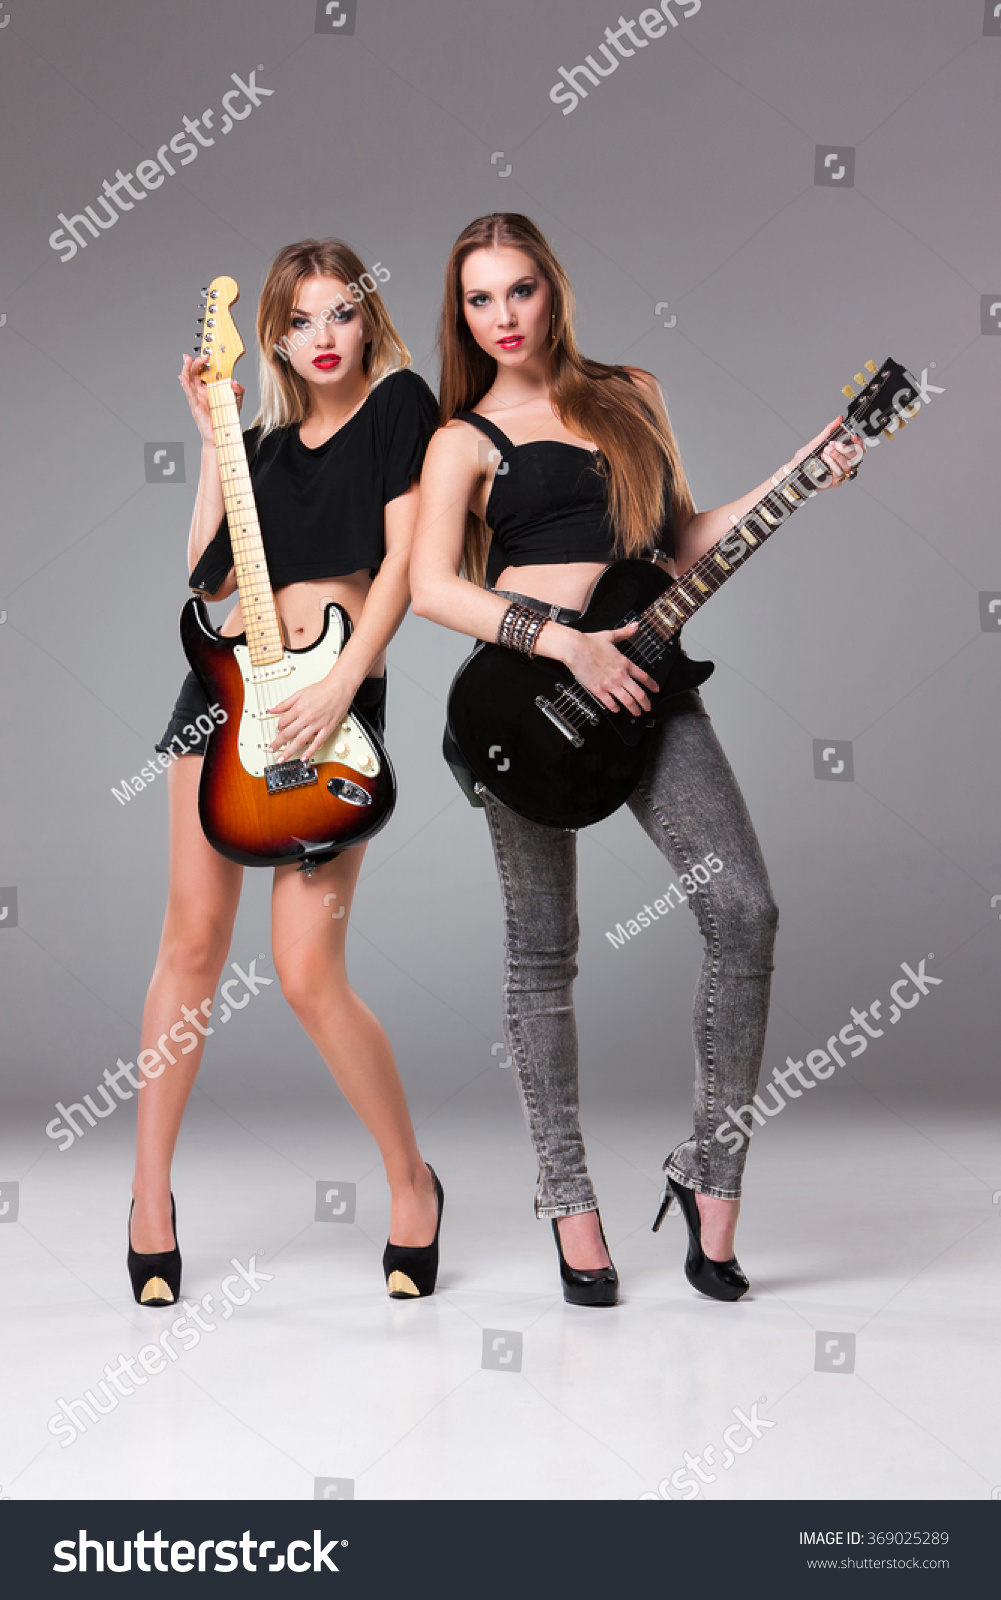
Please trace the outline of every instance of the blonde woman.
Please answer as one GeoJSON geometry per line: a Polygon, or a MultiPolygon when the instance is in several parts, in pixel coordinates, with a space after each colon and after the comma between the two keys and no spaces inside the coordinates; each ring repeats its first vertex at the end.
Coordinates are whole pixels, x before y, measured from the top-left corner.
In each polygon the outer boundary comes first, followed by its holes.
{"type": "MultiPolygon", "coordinates": [[[[354,703],[383,733],[386,649],[409,606],[408,569],[422,461],[438,410],[391,321],[375,281],[353,250],[339,240],[304,240],[281,249],[267,273],[257,314],[262,411],[245,438],[270,575],[287,641],[297,649],[319,637],[326,601],[335,600],[349,613],[354,630],[327,678],[276,704],[282,759],[314,755],[354,703]]],[[[158,956],[145,1004],[141,1041],[148,1067],[138,1099],[138,1136],[127,1262],[136,1300],[149,1305],[172,1305],[179,1299],[181,1269],[169,1172],[183,1114],[200,1062],[209,1023],[202,1003],[215,992],[229,949],[244,869],[214,850],[201,829],[196,801],[210,711],[197,679],[189,672],[158,750],[178,757],[169,765],[170,871],[168,899],[158,956]]],[[[320,856],[311,876],[288,864],[274,869],[271,946],[283,994],[381,1151],[391,1198],[390,1234],[383,1265],[393,1297],[420,1297],[435,1288],[443,1191],[419,1151],[389,1040],[379,1022],[347,983],[344,942],[365,845],[320,856]]],[[[189,584],[214,602],[234,595],[236,583],[206,389],[199,379],[200,362],[185,355],[179,379],[202,438],[201,471],[188,541],[189,584]]],[[[227,637],[244,632],[239,599],[219,629],[227,637]]]]}

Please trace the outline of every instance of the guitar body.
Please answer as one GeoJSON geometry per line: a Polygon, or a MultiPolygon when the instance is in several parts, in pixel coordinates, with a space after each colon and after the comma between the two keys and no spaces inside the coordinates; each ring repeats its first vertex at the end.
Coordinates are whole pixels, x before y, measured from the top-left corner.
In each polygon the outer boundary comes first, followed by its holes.
{"type": "MultiPolygon", "coordinates": [[[[638,783],[646,758],[646,746],[656,724],[656,711],[640,719],[600,708],[581,715],[565,693],[575,682],[564,663],[525,655],[491,644],[479,644],[461,666],[450,688],[448,726],[471,772],[498,800],[529,820],[554,827],[580,828],[604,819],[623,804],[638,783]]],[[[626,625],[670,590],[674,581],[662,567],[651,561],[623,560],[611,564],[597,579],[581,617],[569,625],[590,634],[626,625]]],[[[713,672],[713,664],[692,662],[683,654],[676,637],[665,644],[657,657],[642,664],[661,687],[654,703],[657,711],[668,695],[698,686],[713,672]]],[[[597,705],[586,695],[582,704],[597,705]]]]}
{"type": "Polygon", "coordinates": [[[209,736],[199,787],[199,815],[206,837],[220,853],[246,866],[272,866],[300,862],[308,867],[315,852],[349,847],[367,841],[387,823],[396,802],[395,776],[384,746],[369,721],[354,708],[308,765],[296,759],[269,765],[264,746],[274,737],[276,718],[264,719],[261,713],[299,690],[317,682],[330,672],[351,630],[350,618],[337,603],[327,604],[323,632],[312,645],[300,650],[286,649],[281,659],[265,666],[252,667],[245,636],[223,637],[211,627],[203,600],[194,597],[185,604],[179,619],[183,649],[208,698],[226,712],[226,719],[209,736]]]}

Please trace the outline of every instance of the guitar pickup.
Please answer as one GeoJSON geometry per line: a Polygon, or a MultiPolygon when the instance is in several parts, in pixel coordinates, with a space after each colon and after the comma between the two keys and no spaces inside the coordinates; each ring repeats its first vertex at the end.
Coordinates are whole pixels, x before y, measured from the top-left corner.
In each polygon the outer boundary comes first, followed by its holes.
{"type": "Polygon", "coordinates": [[[572,726],[555,708],[549,700],[542,696],[537,696],[534,703],[572,745],[576,748],[580,748],[584,741],[572,726]]]}
{"type": "Polygon", "coordinates": [[[318,781],[315,767],[301,759],[295,758],[267,768],[265,774],[268,794],[272,794],[313,784],[318,781]]]}
{"type": "Polygon", "coordinates": [[[586,718],[593,727],[599,723],[599,716],[586,702],[582,697],[586,693],[575,683],[569,686],[557,681],[556,687],[560,694],[568,696],[576,707],[586,718]]]}

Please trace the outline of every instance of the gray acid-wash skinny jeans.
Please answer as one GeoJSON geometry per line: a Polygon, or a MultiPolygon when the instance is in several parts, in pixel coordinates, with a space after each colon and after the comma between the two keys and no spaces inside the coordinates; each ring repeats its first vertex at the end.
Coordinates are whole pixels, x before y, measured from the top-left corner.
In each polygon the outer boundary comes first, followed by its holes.
{"type": "MultiPolygon", "coordinates": [[[[747,1144],[738,1151],[714,1138],[730,1107],[750,1104],[757,1085],[766,1029],[777,913],[763,858],[742,796],[697,690],[676,695],[650,740],[648,761],[627,806],[678,875],[715,853],[724,865],[688,896],[703,935],[705,951],[694,1002],[693,1026],[696,1066],[693,1133],[664,1160],[663,1171],[689,1188],[727,1200],[739,1199],[747,1144]]],[[[557,1218],[597,1208],[578,1118],[578,1044],[572,992],[579,938],[576,883],[577,832],[543,826],[522,818],[481,788],[500,880],[505,918],[505,1031],[526,1118],[539,1163],[536,1215],[557,1218]]]]}

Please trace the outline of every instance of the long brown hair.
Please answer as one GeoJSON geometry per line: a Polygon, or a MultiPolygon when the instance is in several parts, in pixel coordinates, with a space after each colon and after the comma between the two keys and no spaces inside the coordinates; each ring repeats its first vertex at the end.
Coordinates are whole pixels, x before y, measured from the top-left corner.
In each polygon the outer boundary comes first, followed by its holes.
{"type": "MultiPolygon", "coordinates": [[[[567,276],[544,235],[528,217],[517,213],[495,213],[477,218],[459,234],[448,261],[439,338],[441,365],[440,426],[446,425],[458,412],[473,408],[493,384],[498,364],[475,341],[464,314],[461,274],[465,259],[476,250],[510,246],[526,252],[550,288],[552,299],[552,341],[547,358],[546,378],[554,412],[566,428],[598,446],[608,487],[609,516],[616,531],[616,552],[627,557],[644,554],[663,522],[670,492],[676,517],[688,517],[695,509],[672,428],[647,403],[625,368],[591,360],[580,353],[573,334],[574,296],[567,276]]],[[[484,522],[470,513],[467,524],[463,569],[473,581],[483,583],[490,533],[484,522]]]]}
{"type": "Polygon", "coordinates": [[[394,327],[377,287],[370,292],[362,279],[376,283],[354,250],[340,239],[305,239],[280,249],[269,267],[261,293],[257,318],[259,361],[260,412],[256,422],[265,434],[279,427],[303,423],[309,411],[309,387],[280,352],[282,342],[290,334],[291,316],[300,284],[309,277],[329,277],[359,288],[360,302],[352,295],[346,304],[357,303],[367,338],[362,367],[373,385],[388,372],[411,364],[411,355],[394,327]]]}

